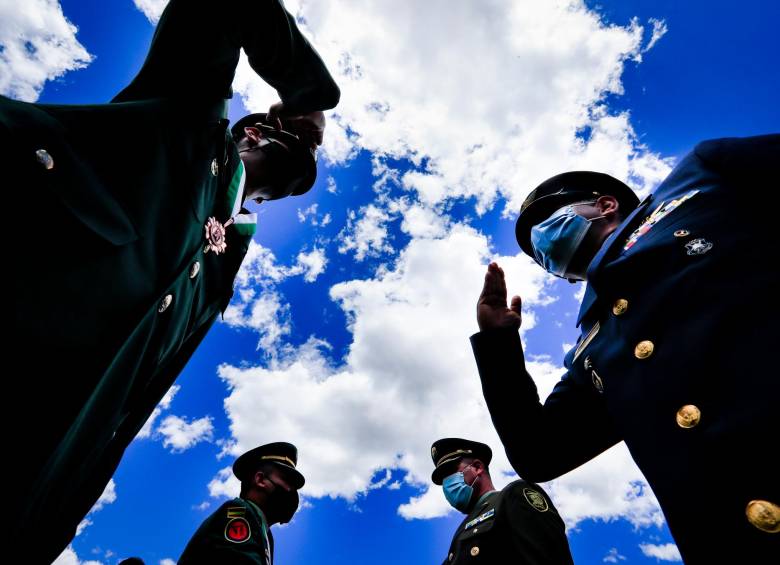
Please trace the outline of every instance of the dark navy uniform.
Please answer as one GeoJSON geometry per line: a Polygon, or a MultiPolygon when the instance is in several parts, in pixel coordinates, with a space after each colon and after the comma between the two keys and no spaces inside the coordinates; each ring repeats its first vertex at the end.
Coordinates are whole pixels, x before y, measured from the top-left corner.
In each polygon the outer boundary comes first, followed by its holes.
{"type": "Polygon", "coordinates": [[[657,190],[633,211],[603,245],[587,270],[588,283],[578,319],[583,333],[563,361],[567,371],[543,405],[525,366],[518,332],[506,330],[482,331],[471,338],[489,411],[512,464],[521,476],[533,481],[548,481],[576,468],[623,439],[658,498],[685,563],[755,563],[780,557],[780,484],[774,459],[777,448],[777,408],[780,386],[772,360],[780,314],[776,285],[778,272],[778,189],[780,185],[780,135],[741,139],[725,139],[703,142],[684,158],[657,190]]]}
{"type": "Polygon", "coordinates": [[[340,93],[321,60],[278,0],[171,1],[161,16],[146,62],[134,80],[109,105],[33,105],[0,97],[0,162],[9,175],[4,185],[7,205],[6,231],[17,239],[9,246],[14,292],[9,358],[16,367],[26,367],[24,374],[7,380],[5,391],[11,402],[34,395],[34,408],[12,424],[21,431],[12,435],[10,448],[19,462],[18,480],[9,505],[14,516],[10,538],[23,547],[29,563],[50,562],[64,549],[113,474],[124,452],[231,298],[233,281],[254,233],[253,215],[241,208],[245,173],[225,117],[232,81],[242,47],[254,69],[277,90],[288,112],[302,114],[334,106],[340,93]],[[212,216],[221,222],[234,218],[226,233],[225,253],[205,252],[205,225],[212,216]]]}

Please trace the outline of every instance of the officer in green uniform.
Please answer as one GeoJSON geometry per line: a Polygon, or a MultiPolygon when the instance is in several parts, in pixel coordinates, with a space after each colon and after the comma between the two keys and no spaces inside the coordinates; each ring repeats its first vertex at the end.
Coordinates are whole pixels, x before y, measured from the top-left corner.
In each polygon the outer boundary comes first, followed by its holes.
{"type": "Polygon", "coordinates": [[[205,520],[192,537],[179,560],[179,565],[241,565],[246,564],[269,565],[273,563],[274,546],[270,526],[276,523],[288,523],[297,510],[299,503],[298,490],[304,485],[305,479],[297,470],[297,448],[293,445],[282,441],[258,447],[245,453],[236,460],[232,470],[241,483],[241,495],[225,503],[205,520]]]}
{"type": "Polygon", "coordinates": [[[431,477],[434,484],[441,485],[448,503],[466,516],[454,535],[444,564],[477,563],[514,563],[556,565],[573,563],[562,520],[546,492],[540,486],[521,480],[516,480],[499,491],[493,485],[488,466],[492,457],[492,451],[486,444],[459,438],[445,438],[432,443],[431,454],[435,467],[431,477]]]}
{"type": "Polygon", "coordinates": [[[317,175],[313,149],[321,139],[324,122],[321,111],[336,105],[340,92],[321,59],[301,33],[280,0],[171,0],[161,17],[145,63],[135,79],[109,104],[83,106],[31,104],[0,97],[0,163],[7,176],[4,184],[6,249],[14,293],[6,362],[16,373],[5,381],[5,399],[25,405],[25,411],[4,411],[6,429],[13,429],[8,447],[17,465],[10,503],[12,555],[24,554],[26,563],[49,563],[67,546],[77,527],[110,480],[124,452],[231,298],[233,281],[255,231],[255,216],[244,207],[244,200],[264,201],[308,191],[317,175]],[[243,48],[253,69],[278,92],[281,101],[270,108],[271,116],[254,115],[228,131],[226,113],[234,72],[243,48]]]}

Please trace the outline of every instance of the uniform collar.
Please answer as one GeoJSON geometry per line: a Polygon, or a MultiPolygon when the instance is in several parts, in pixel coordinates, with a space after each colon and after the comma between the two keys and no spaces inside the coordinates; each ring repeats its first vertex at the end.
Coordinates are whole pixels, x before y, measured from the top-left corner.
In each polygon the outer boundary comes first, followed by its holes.
{"type": "Polygon", "coordinates": [[[576,326],[579,327],[587,313],[595,303],[598,297],[593,284],[602,263],[617,242],[621,241],[626,232],[634,223],[635,218],[644,211],[652,200],[652,193],[644,199],[605,241],[589,265],[587,271],[587,284],[576,322],[576,326]]]}

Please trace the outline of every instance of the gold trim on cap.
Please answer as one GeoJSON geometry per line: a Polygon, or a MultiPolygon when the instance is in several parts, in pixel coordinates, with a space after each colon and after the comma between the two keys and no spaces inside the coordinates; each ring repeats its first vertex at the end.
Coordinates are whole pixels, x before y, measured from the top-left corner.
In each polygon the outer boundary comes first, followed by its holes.
{"type": "Polygon", "coordinates": [[[443,464],[445,459],[449,458],[452,456],[456,456],[469,455],[474,452],[471,450],[456,450],[456,451],[443,455],[439,460],[436,465],[436,468],[443,464]]]}
{"type": "Polygon", "coordinates": [[[261,460],[265,460],[269,459],[272,460],[276,460],[284,462],[294,468],[296,467],[295,463],[289,458],[284,456],[269,455],[265,455],[260,457],[261,460]]]}

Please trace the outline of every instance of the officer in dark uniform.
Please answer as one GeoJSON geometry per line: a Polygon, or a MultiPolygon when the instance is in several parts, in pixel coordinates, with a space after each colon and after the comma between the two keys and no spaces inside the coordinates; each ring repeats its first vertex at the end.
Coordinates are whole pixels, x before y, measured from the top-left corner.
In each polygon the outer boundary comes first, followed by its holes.
{"type": "Polygon", "coordinates": [[[293,445],[282,441],[258,447],[243,454],[234,463],[233,472],[241,482],[241,495],[225,503],[202,523],[189,542],[179,560],[179,565],[242,565],[246,564],[269,565],[273,563],[274,543],[270,528],[273,524],[290,522],[299,505],[298,491],[304,484],[304,477],[297,470],[297,448],[293,445]]]}
{"type": "Polygon", "coordinates": [[[434,484],[442,486],[446,500],[466,516],[454,535],[444,564],[473,563],[512,563],[558,565],[572,563],[563,521],[545,491],[537,485],[518,479],[499,491],[494,488],[488,467],[493,453],[486,444],[459,438],[445,438],[432,443],[431,454],[435,467],[431,477],[434,484]]]}
{"type": "Polygon", "coordinates": [[[271,200],[308,191],[317,175],[313,149],[321,140],[324,123],[321,110],[335,106],[340,92],[322,61],[278,0],[171,0],[158,23],[147,58],[136,78],[110,104],[81,106],[31,104],[0,98],[0,163],[4,171],[5,233],[14,237],[6,248],[15,294],[5,361],[20,373],[4,380],[7,401],[27,404],[24,411],[3,412],[17,473],[10,500],[12,555],[24,554],[28,563],[49,563],[67,546],[77,527],[110,480],[124,452],[231,298],[233,282],[255,230],[255,216],[242,206],[246,200],[271,200]],[[271,116],[253,115],[229,132],[226,109],[241,48],[255,71],[278,92],[282,102],[271,107],[271,116]]]}
{"type": "Polygon", "coordinates": [[[701,142],[642,203],[622,181],[595,172],[572,172],[552,177],[534,190],[523,203],[515,231],[521,248],[549,272],[567,279],[588,281],[577,322],[583,332],[563,361],[567,372],[543,404],[525,367],[519,335],[521,300],[515,296],[508,307],[503,270],[491,263],[478,304],[479,332],[471,338],[487,405],[514,469],[527,480],[548,481],[576,468],[623,439],[657,497],[685,563],[767,563],[780,557],[780,484],[774,458],[780,385],[771,359],[780,312],[777,288],[777,220],[780,180],[780,135],[755,137],[701,142]]]}

